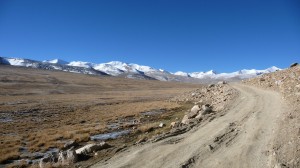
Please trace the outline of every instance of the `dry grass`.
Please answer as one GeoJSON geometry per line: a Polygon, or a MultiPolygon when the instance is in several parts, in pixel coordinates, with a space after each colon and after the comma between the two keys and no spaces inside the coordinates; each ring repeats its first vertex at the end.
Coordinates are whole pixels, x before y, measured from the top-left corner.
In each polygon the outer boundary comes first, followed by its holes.
{"type": "Polygon", "coordinates": [[[6,161],[7,160],[14,160],[19,158],[20,153],[17,151],[20,149],[13,147],[15,148],[9,149],[5,148],[2,150],[0,150],[1,153],[3,154],[0,159],[0,163],[2,163],[6,161]]]}
{"type": "Polygon", "coordinates": [[[13,67],[0,65],[0,119],[6,118],[10,121],[0,123],[0,162],[19,154],[19,147],[26,147],[31,151],[45,151],[51,147],[57,147],[61,148],[63,145],[62,140],[72,139],[81,142],[89,141],[89,136],[106,131],[106,123],[115,119],[130,116],[138,117],[140,112],[155,109],[165,109],[169,110],[181,107],[178,103],[163,101],[171,97],[200,87],[199,85],[167,82],[139,80],[135,80],[120,78],[91,76],[78,74],[13,67]]]}
{"type": "Polygon", "coordinates": [[[158,122],[154,122],[152,123],[148,123],[143,125],[139,127],[138,126],[138,131],[142,132],[142,133],[154,131],[156,129],[157,129],[160,123],[158,122]]]}

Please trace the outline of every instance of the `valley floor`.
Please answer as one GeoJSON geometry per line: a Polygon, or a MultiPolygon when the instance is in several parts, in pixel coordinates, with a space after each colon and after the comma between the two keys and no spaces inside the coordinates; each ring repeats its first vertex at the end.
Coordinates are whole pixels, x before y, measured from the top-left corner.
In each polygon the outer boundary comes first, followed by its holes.
{"type": "MultiPolygon", "coordinates": [[[[113,77],[103,77],[55,71],[34,69],[29,68],[0,65],[0,168],[4,164],[9,164],[19,160],[24,160],[25,163],[33,161],[38,162],[46,152],[50,152],[54,150],[62,149],[67,142],[76,141],[80,146],[93,141],[89,138],[94,135],[120,130],[128,129],[132,130],[132,134],[136,138],[136,132],[147,130],[147,127],[158,126],[160,121],[169,124],[166,120],[182,116],[178,113],[183,106],[175,102],[170,102],[166,101],[171,97],[201,87],[201,85],[170,82],[164,82],[149,80],[136,80],[113,77]],[[164,111],[163,116],[146,117],[141,113],[150,111],[164,111]],[[131,124],[136,120],[141,121],[137,124],[131,124]]],[[[129,144],[128,140],[125,136],[119,142],[109,141],[110,144],[117,148],[119,144],[129,144]]],[[[155,132],[163,131],[165,129],[159,129],[155,132]]]]}

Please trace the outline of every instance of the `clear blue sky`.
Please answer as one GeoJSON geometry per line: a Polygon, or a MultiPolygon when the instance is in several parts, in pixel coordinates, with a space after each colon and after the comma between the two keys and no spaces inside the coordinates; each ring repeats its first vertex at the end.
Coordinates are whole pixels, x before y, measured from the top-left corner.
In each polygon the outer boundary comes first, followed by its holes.
{"type": "Polygon", "coordinates": [[[25,58],[41,60],[60,58],[67,61],[78,60],[99,63],[116,60],[131,63],[136,63],[164,69],[173,72],[179,70],[188,72],[214,70],[221,72],[229,72],[247,68],[263,69],[273,65],[283,68],[296,61],[300,61],[300,0],[199,0],[195,1],[185,0],[79,0],[0,0],[0,56],[25,58]]]}

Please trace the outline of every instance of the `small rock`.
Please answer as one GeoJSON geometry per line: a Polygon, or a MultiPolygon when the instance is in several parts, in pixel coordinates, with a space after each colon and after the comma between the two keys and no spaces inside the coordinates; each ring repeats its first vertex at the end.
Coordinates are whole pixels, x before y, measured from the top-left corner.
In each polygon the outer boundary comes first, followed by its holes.
{"type": "Polygon", "coordinates": [[[182,120],[181,123],[184,124],[189,124],[189,120],[188,115],[185,115],[182,120]]]}
{"type": "Polygon", "coordinates": [[[147,138],[145,137],[144,137],[140,139],[135,143],[138,144],[139,144],[143,142],[146,142],[147,138]]]}
{"type": "Polygon", "coordinates": [[[212,150],[214,149],[212,145],[209,145],[209,149],[212,150]]]}
{"type": "Polygon", "coordinates": [[[79,122],[82,124],[87,123],[85,122],[87,121],[83,120],[79,122]]]}
{"type": "Polygon", "coordinates": [[[215,86],[214,84],[211,84],[207,87],[211,88],[215,86]]]}
{"type": "Polygon", "coordinates": [[[206,105],[202,105],[202,106],[203,113],[201,114],[206,114],[212,111],[212,107],[208,104],[204,104],[206,105]]]}
{"type": "Polygon", "coordinates": [[[299,64],[297,63],[293,63],[289,66],[291,67],[289,68],[297,66],[299,64]]]}
{"type": "Polygon", "coordinates": [[[71,140],[66,143],[65,144],[63,148],[64,149],[68,149],[73,147],[77,147],[78,145],[79,144],[75,141],[73,140],[71,140]]]}
{"type": "Polygon", "coordinates": [[[178,122],[171,122],[170,127],[173,128],[177,126],[178,126],[178,122]]]}
{"type": "Polygon", "coordinates": [[[111,147],[111,146],[104,142],[100,142],[102,143],[94,144],[96,143],[90,144],[88,144],[83,147],[76,150],[76,154],[82,154],[86,155],[90,153],[98,151],[103,149],[107,149],[107,148],[111,147]]]}
{"type": "Polygon", "coordinates": [[[264,78],[260,78],[260,81],[265,81],[265,79],[264,78]]]}
{"type": "Polygon", "coordinates": [[[227,82],[225,81],[220,81],[219,80],[218,85],[227,84],[227,82]]]}
{"type": "Polygon", "coordinates": [[[55,157],[51,154],[49,154],[44,157],[45,158],[40,159],[39,166],[40,168],[49,167],[49,165],[53,164],[55,161],[55,157]]]}
{"type": "Polygon", "coordinates": [[[159,126],[161,128],[165,126],[165,124],[164,123],[160,123],[159,126]]]}
{"type": "Polygon", "coordinates": [[[281,85],[282,83],[282,81],[280,80],[276,81],[275,82],[276,85],[281,85]]]}

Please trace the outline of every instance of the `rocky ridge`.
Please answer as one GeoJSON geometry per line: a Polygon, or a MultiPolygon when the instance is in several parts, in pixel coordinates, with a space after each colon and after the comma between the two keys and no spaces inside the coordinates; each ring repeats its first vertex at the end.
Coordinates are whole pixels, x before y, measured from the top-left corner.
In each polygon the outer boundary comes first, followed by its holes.
{"type": "Polygon", "coordinates": [[[182,95],[177,96],[171,99],[171,101],[180,102],[193,102],[191,103],[197,104],[201,106],[205,104],[209,104],[212,106],[213,110],[218,112],[224,110],[228,104],[229,101],[235,99],[236,95],[238,92],[228,85],[225,81],[222,81],[217,84],[211,84],[206,87],[189,92],[182,95]]]}
{"type": "MultiPolygon", "coordinates": [[[[228,107],[235,99],[238,95],[238,91],[234,89],[225,82],[223,80],[217,84],[212,84],[202,88],[174,97],[169,101],[174,101],[178,103],[195,103],[190,110],[186,111],[184,116],[181,121],[175,121],[170,124],[171,130],[168,132],[155,136],[147,142],[156,142],[166,138],[182,134],[192,129],[196,126],[202,125],[208,122],[210,122],[216,118],[224,116],[228,107]]],[[[171,144],[177,142],[170,142],[171,144]]]]}

